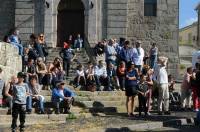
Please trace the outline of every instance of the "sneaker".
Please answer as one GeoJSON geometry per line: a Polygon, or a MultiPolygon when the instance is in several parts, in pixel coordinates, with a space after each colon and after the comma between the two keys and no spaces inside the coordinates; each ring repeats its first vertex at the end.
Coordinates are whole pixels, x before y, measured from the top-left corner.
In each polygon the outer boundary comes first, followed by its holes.
{"type": "Polygon", "coordinates": [[[150,112],[147,112],[146,115],[149,115],[147,116],[151,115],[150,112]]]}
{"type": "Polygon", "coordinates": [[[16,132],[17,131],[16,128],[12,128],[11,131],[12,132],[16,132]]]}
{"type": "Polygon", "coordinates": [[[31,114],[32,112],[32,110],[27,110],[27,114],[31,114]]]}
{"type": "Polygon", "coordinates": [[[198,109],[194,109],[195,112],[198,112],[200,110],[198,109]]]}
{"type": "Polygon", "coordinates": [[[165,111],[164,114],[167,115],[171,115],[171,112],[169,111],[165,111]]]}
{"type": "Polygon", "coordinates": [[[45,112],[43,111],[39,111],[38,114],[45,114],[45,112]]]}
{"type": "Polygon", "coordinates": [[[122,91],[125,91],[125,88],[122,88],[122,91]]]}
{"type": "Polygon", "coordinates": [[[20,127],[20,132],[24,132],[25,128],[23,126],[21,129],[20,127]]]}

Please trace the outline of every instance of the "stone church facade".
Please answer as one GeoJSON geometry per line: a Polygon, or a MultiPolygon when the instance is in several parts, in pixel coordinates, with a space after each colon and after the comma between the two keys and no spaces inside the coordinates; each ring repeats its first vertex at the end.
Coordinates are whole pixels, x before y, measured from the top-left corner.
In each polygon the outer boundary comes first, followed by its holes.
{"type": "Polygon", "coordinates": [[[79,33],[88,40],[91,46],[92,46],[100,40],[104,38],[116,38],[123,37],[132,41],[141,40],[145,49],[149,49],[151,42],[157,42],[160,51],[160,55],[168,56],[170,62],[168,68],[170,73],[176,74],[179,62],[178,51],[178,26],[179,0],[0,0],[1,4],[0,5],[0,36],[1,38],[8,33],[11,27],[18,27],[20,31],[20,36],[23,42],[26,43],[31,33],[44,33],[49,47],[54,47],[61,46],[63,40],[67,38],[69,34],[75,35],[79,33]]]}

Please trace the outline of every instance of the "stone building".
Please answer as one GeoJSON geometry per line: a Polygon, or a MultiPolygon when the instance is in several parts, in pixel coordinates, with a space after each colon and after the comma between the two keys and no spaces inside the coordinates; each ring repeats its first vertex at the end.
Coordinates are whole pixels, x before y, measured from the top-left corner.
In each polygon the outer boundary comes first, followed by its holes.
{"type": "Polygon", "coordinates": [[[168,69],[170,73],[177,73],[177,67],[179,62],[178,55],[178,22],[179,4],[179,0],[0,0],[1,3],[0,8],[0,38],[8,32],[10,28],[15,26],[19,28],[21,33],[21,38],[24,43],[28,41],[28,38],[31,33],[37,33],[44,32],[49,47],[56,47],[62,45],[63,40],[67,38],[69,34],[75,35],[79,32],[89,43],[92,46],[103,38],[115,38],[124,37],[132,41],[138,39],[142,41],[145,49],[149,49],[151,41],[157,42],[160,51],[160,55],[168,56],[170,61],[168,69]]]}
{"type": "Polygon", "coordinates": [[[194,22],[193,24],[187,26],[180,29],[179,32],[179,44],[182,45],[196,46],[197,44],[198,37],[197,36],[197,28],[198,22],[194,22]]]}

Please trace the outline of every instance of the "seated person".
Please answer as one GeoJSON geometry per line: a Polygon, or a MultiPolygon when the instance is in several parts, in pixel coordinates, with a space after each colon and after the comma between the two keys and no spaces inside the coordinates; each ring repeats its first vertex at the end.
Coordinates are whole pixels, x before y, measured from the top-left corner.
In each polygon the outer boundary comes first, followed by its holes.
{"type": "Polygon", "coordinates": [[[28,94],[29,92],[29,96],[27,96],[27,105],[26,103],[27,108],[27,112],[30,114],[32,110],[32,102],[36,102],[39,106],[39,114],[43,114],[45,113],[44,110],[44,97],[41,95],[40,94],[41,87],[40,86],[37,82],[37,78],[36,76],[32,76],[30,79],[30,83],[28,85],[29,89],[28,94]]]}
{"type": "MultiPolygon", "coordinates": [[[[94,67],[92,63],[90,62],[88,63],[88,67],[85,71],[86,77],[86,83],[87,89],[91,86],[95,86],[96,84],[95,85],[94,71],[94,67]]],[[[94,90],[96,90],[95,88],[94,90]]]]}
{"type": "Polygon", "coordinates": [[[37,75],[38,73],[39,84],[42,84],[42,80],[46,73],[47,73],[47,69],[45,63],[44,63],[42,58],[40,56],[37,60],[36,69],[37,75]]]}
{"type": "Polygon", "coordinates": [[[35,76],[36,74],[36,66],[35,68],[34,60],[32,59],[28,59],[28,63],[25,67],[26,78],[25,82],[28,83],[30,79],[31,76],[35,76]]]}
{"type": "Polygon", "coordinates": [[[64,113],[66,114],[70,114],[70,110],[71,106],[73,103],[75,94],[67,88],[64,87],[64,83],[65,84],[63,81],[59,81],[56,83],[56,87],[52,90],[52,102],[54,105],[55,109],[55,113],[58,114],[60,113],[60,108],[61,106],[64,107],[64,113]]]}
{"type": "Polygon", "coordinates": [[[94,76],[95,74],[95,79],[97,86],[97,90],[102,90],[105,89],[101,86],[105,86],[109,84],[106,83],[108,82],[107,79],[107,73],[106,66],[105,66],[103,61],[101,59],[99,62],[99,65],[95,66],[95,72],[94,76]]]}
{"type": "Polygon", "coordinates": [[[116,71],[113,64],[111,63],[110,62],[107,69],[108,83],[108,91],[113,91],[111,90],[116,91],[116,88],[119,89],[119,81],[117,76],[116,71]]]}
{"type": "Polygon", "coordinates": [[[75,85],[77,88],[80,84],[82,80],[83,82],[83,84],[81,85],[85,86],[86,84],[85,73],[83,67],[84,66],[80,64],[77,68],[76,73],[75,81],[75,85]]]}
{"type": "Polygon", "coordinates": [[[103,43],[104,42],[98,42],[98,44],[96,44],[95,49],[96,55],[101,56],[105,53],[105,49],[104,51],[105,47],[103,43]]]}
{"type": "Polygon", "coordinates": [[[18,81],[18,80],[17,76],[12,76],[11,79],[7,84],[5,88],[4,92],[3,96],[4,94],[4,99],[5,101],[8,105],[8,110],[7,114],[10,115],[12,111],[13,101],[13,87],[18,81]]]}

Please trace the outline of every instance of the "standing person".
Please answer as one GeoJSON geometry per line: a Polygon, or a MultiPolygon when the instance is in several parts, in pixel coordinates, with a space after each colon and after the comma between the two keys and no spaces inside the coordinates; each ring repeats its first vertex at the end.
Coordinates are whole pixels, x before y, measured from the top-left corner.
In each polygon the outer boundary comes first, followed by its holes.
{"type": "Polygon", "coordinates": [[[131,54],[130,49],[131,51],[130,45],[130,41],[126,41],[125,40],[124,45],[120,52],[119,56],[121,61],[123,61],[127,64],[130,60],[131,62],[131,54]]]}
{"type": "Polygon", "coordinates": [[[136,68],[138,69],[140,75],[142,70],[143,65],[144,51],[144,50],[141,46],[142,41],[141,43],[141,41],[137,41],[136,44],[136,48],[131,49],[133,50],[132,53],[133,51],[132,56],[132,60],[134,63],[136,68]]]}
{"type": "Polygon", "coordinates": [[[152,69],[148,69],[147,74],[146,81],[148,85],[148,89],[147,96],[148,97],[147,100],[147,105],[148,111],[147,109],[147,114],[150,115],[150,111],[152,106],[151,107],[152,96],[153,82],[153,70],[152,69]]]}
{"type": "Polygon", "coordinates": [[[30,115],[32,111],[32,103],[33,101],[38,103],[39,107],[39,112],[37,113],[41,114],[45,114],[44,107],[44,98],[40,93],[41,87],[37,82],[37,76],[32,76],[30,79],[30,83],[28,83],[29,91],[28,90],[29,96],[27,96],[27,111],[30,115]]]}
{"type": "Polygon", "coordinates": [[[3,104],[3,91],[5,87],[5,83],[2,79],[1,75],[2,73],[2,69],[0,67],[0,108],[3,104]]]}
{"type": "Polygon", "coordinates": [[[14,45],[14,46],[18,48],[19,52],[19,56],[20,54],[22,57],[23,53],[23,47],[20,41],[19,36],[19,30],[16,28],[14,28],[10,37],[9,36],[10,43],[14,45]]]}
{"type": "Polygon", "coordinates": [[[13,132],[15,132],[17,127],[17,119],[19,114],[20,126],[20,130],[21,132],[24,131],[25,126],[24,123],[25,125],[26,111],[26,97],[28,93],[28,85],[25,83],[24,82],[25,74],[21,72],[19,72],[17,76],[18,78],[18,83],[13,86],[13,100],[12,117],[12,123],[11,127],[13,132]]]}
{"type": "Polygon", "coordinates": [[[72,51],[74,50],[69,47],[65,47],[67,48],[63,48],[61,52],[59,53],[61,58],[63,59],[63,66],[65,73],[66,71],[66,76],[69,76],[69,72],[72,61],[74,60],[76,56],[74,51],[72,51]]]}
{"type": "Polygon", "coordinates": [[[116,71],[113,64],[111,63],[110,62],[107,69],[108,83],[108,91],[112,91],[113,89],[113,91],[120,90],[119,87],[119,81],[117,76],[116,71]]]}
{"type": "Polygon", "coordinates": [[[96,44],[95,49],[96,55],[99,56],[103,56],[105,52],[105,44],[104,46],[103,42],[98,42],[98,44],[96,44]]]}
{"type": "Polygon", "coordinates": [[[73,49],[74,48],[73,41],[73,37],[74,36],[70,35],[69,36],[64,43],[64,48],[66,48],[66,46],[67,46],[73,49]],[[66,44],[68,45],[65,45],[66,44]]]}
{"type": "Polygon", "coordinates": [[[157,49],[156,43],[152,43],[152,46],[149,52],[150,62],[150,68],[153,69],[155,65],[155,64],[157,61],[158,51],[158,47],[157,49]]]}
{"type": "Polygon", "coordinates": [[[169,95],[168,80],[168,76],[166,68],[167,63],[168,59],[169,58],[164,57],[160,57],[159,59],[159,63],[157,68],[157,72],[156,70],[155,73],[157,75],[155,75],[157,79],[157,83],[158,83],[160,87],[159,87],[158,104],[158,114],[161,115],[163,114],[163,108],[162,110],[163,104],[164,102],[164,114],[169,115],[171,114],[169,110],[169,95]]]}
{"type": "Polygon", "coordinates": [[[114,45],[115,43],[113,39],[111,39],[110,38],[109,43],[106,47],[105,51],[106,59],[107,67],[109,63],[113,63],[111,64],[116,65],[116,60],[117,56],[116,58],[117,53],[115,48],[114,45]]]}
{"type": "Polygon", "coordinates": [[[193,72],[192,67],[188,67],[190,68],[187,68],[187,71],[184,76],[183,81],[181,85],[181,105],[182,109],[188,108],[189,110],[191,107],[191,103],[192,93],[191,84],[191,80],[193,72]]]}
{"type": "Polygon", "coordinates": [[[74,44],[76,49],[77,49],[78,52],[83,46],[83,40],[80,35],[81,34],[78,34],[76,39],[75,40],[74,44]]]}
{"type": "Polygon", "coordinates": [[[13,99],[13,88],[16,83],[17,85],[18,80],[17,76],[12,76],[10,81],[8,81],[8,84],[7,82],[6,87],[4,91],[4,98],[6,102],[7,104],[8,102],[8,110],[7,114],[10,115],[12,113],[13,99]]]}
{"type": "Polygon", "coordinates": [[[48,56],[47,45],[46,43],[44,34],[40,33],[38,39],[38,43],[41,45],[44,56],[44,61],[47,56],[48,56]]]}
{"type": "Polygon", "coordinates": [[[75,94],[70,90],[69,89],[64,87],[64,84],[66,84],[62,81],[58,81],[57,83],[56,81],[56,86],[52,91],[52,101],[55,107],[55,112],[56,114],[60,114],[60,108],[63,107],[64,107],[64,112],[65,114],[69,114],[71,113],[70,110],[72,103],[73,105],[74,99],[75,94]]]}
{"type": "Polygon", "coordinates": [[[125,83],[126,71],[126,67],[125,62],[121,61],[118,67],[117,66],[116,74],[117,72],[117,76],[119,80],[120,89],[123,91],[125,91],[125,83]]]}
{"type": "Polygon", "coordinates": [[[148,89],[149,91],[148,84],[146,81],[146,77],[143,75],[141,75],[140,78],[140,82],[138,88],[138,92],[139,106],[139,118],[141,115],[142,110],[145,114],[145,116],[149,115],[147,114],[148,110],[147,105],[146,107],[147,101],[147,97],[148,99],[147,95],[148,89]]]}
{"type": "Polygon", "coordinates": [[[44,59],[44,54],[42,48],[42,47],[39,43],[39,36],[38,38],[35,34],[31,34],[30,37],[30,39],[32,47],[35,51],[36,52],[37,52],[38,57],[42,57],[40,58],[44,59]]]}
{"type": "Polygon", "coordinates": [[[134,116],[133,111],[134,113],[133,109],[134,105],[134,99],[137,94],[137,90],[138,84],[137,82],[138,78],[138,73],[133,62],[129,62],[127,68],[126,76],[125,85],[125,89],[127,90],[125,90],[127,98],[126,103],[127,112],[129,117],[133,117],[134,116]]]}

